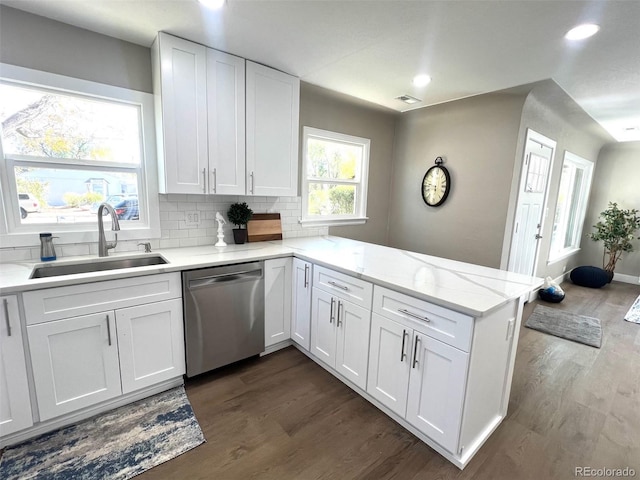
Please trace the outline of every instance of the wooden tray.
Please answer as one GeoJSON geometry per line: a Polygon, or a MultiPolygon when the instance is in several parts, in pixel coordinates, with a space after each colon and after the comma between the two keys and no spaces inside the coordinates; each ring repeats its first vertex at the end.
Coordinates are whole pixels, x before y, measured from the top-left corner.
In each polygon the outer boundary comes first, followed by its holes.
{"type": "Polygon", "coordinates": [[[280,213],[266,213],[264,214],[253,214],[252,219],[247,223],[248,237],[248,242],[253,242],[273,240],[282,240],[282,230],[280,213]]]}

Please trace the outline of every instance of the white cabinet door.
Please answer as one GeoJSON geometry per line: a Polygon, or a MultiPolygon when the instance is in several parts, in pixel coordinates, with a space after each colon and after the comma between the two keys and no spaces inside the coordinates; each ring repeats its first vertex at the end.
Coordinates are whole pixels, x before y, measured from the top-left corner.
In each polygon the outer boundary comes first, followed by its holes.
{"type": "Polygon", "coordinates": [[[296,196],[298,180],[299,97],[300,82],[297,78],[262,65],[246,61],[246,116],[247,194],[267,196],[296,196]]]}
{"type": "Polygon", "coordinates": [[[311,339],[311,353],[329,366],[335,368],[337,330],[335,324],[335,311],[336,303],[334,298],[328,293],[313,287],[312,300],[311,327],[312,328],[311,339]]]}
{"type": "Polygon", "coordinates": [[[291,318],[291,298],[292,294],[291,283],[291,258],[282,258],[276,259],[266,260],[264,264],[265,274],[265,348],[290,338],[291,318]]]}
{"type": "Polygon", "coordinates": [[[206,186],[208,162],[207,115],[207,96],[206,47],[163,33],[159,34],[153,46],[153,56],[154,91],[156,108],[159,166],[160,193],[172,193],[199,194],[206,193],[206,186]]]}
{"type": "Polygon", "coordinates": [[[182,303],[180,298],[122,309],[116,311],[116,322],[122,386],[123,393],[127,393],[181,376],[185,373],[185,360],[182,303]]]}
{"type": "Polygon", "coordinates": [[[17,300],[16,296],[0,297],[1,304],[0,309],[0,437],[32,426],[33,422],[27,377],[23,340],[17,300]]]}
{"type": "Polygon", "coordinates": [[[469,354],[429,337],[415,332],[412,353],[412,366],[410,376],[406,420],[422,432],[454,454],[457,450],[464,397],[469,354]]]}
{"type": "Polygon", "coordinates": [[[208,194],[222,194],[245,195],[245,59],[211,49],[207,49],[207,81],[209,169],[208,194]]]}
{"type": "Polygon", "coordinates": [[[310,348],[310,331],[311,309],[311,294],[312,264],[297,258],[293,258],[293,287],[291,333],[291,339],[308,351],[310,348]]]}
{"type": "Polygon", "coordinates": [[[409,379],[410,373],[411,349],[413,334],[413,330],[378,314],[372,313],[369,369],[367,387],[367,392],[387,407],[404,418],[406,411],[409,379]]]}
{"type": "Polygon", "coordinates": [[[120,375],[114,313],[111,311],[32,325],[27,327],[40,420],[47,420],[100,402],[121,395],[120,375]]]}
{"type": "Polygon", "coordinates": [[[371,312],[368,310],[344,300],[337,299],[336,310],[337,344],[335,369],[346,378],[362,389],[366,389],[366,384],[369,349],[370,320],[371,312]]]}

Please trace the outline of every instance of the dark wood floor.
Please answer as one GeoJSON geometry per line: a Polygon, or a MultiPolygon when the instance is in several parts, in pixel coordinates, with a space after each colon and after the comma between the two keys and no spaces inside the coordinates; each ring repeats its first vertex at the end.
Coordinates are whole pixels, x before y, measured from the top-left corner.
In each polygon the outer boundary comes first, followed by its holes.
{"type": "MultiPolygon", "coordinates": [[[[614,283],[598,291],[564,284],[567,297],[557,308],[601,318],[604,335],[602,349],[596,349],[523,328],[521,332],[508,417],[462,472],[292,347],[260,359],[245,362],[187,383],[187,392],[208,443],[141,475],[140,479],[217,479],[221,480],[278,479],[492,479],[574,479],[575,467],[610,468],[632,467],[640,477],[640,326],[623,321],[623,316],[640,292],[640,286],[614,283]]],[[[526,305],[525,318],[532,310],[534,305],[526,305]]]]}

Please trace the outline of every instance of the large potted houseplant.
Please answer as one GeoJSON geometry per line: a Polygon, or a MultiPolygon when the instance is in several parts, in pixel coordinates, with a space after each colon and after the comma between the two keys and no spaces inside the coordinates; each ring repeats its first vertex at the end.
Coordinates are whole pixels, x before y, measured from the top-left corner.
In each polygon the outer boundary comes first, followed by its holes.
{"type": "Polygon", "coordinates": [[[246,225],[251,218],[252,218],[253,212],[245,202],[240,203],[232,203],[227,212],[227,216],[229,221],[237,226],[233,231],[234,240],[235,244],[244,244],[247,240],[247,234],[246,225]]]}
{"type": "Polygon", "coordinates": [[[635,236],[636,232],[640,227],[640,219],[638,209],[620,209],[616,203],[610,202],[607,209],[600,213],[600,219],[594,227],[596,231],[588,234],[591,239],[595,241],[602,241],[604,246],[603,257],[603,268],[607,273],[612,280],[616,264],[623,253],[633,252],[633,241],[640,238],[635,236]]]}

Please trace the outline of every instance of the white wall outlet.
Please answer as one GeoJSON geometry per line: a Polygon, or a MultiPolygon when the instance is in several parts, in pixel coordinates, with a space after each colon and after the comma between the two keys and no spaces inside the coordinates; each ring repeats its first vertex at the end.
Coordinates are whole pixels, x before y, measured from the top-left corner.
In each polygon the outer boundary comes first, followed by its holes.
{"type": "Polygon", "coordinates": [[[185,222],[186,226],[193,227],[198,227],[200,224],[200,212],[198,211],[188,211],[186,212],[185,213],[185,222]]]}

